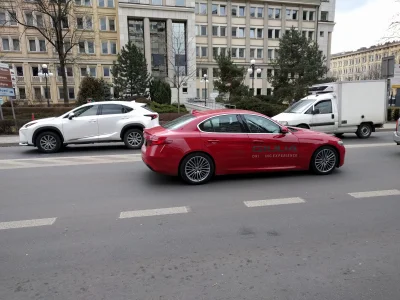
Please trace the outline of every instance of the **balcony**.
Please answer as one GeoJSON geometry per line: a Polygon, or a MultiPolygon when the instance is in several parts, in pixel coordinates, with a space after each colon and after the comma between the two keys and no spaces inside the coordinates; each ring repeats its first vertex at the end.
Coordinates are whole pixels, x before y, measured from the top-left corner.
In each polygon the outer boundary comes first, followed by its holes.
{"type": "MultiPolygon", "coordinates": [[[[75,82],[74,77],[71,77],[67,76],[67,83],[73,83],[75,82]]],[[[61,76],[57,76],[57,83],[58,83],[62,82],[62,78],[61,76]]]]}
{"type": "Polygon", "coordinates": [[[23,83],[25,83],[24,76],[18,76],[16,77],[17,81],[18,84],[23,83]]]}

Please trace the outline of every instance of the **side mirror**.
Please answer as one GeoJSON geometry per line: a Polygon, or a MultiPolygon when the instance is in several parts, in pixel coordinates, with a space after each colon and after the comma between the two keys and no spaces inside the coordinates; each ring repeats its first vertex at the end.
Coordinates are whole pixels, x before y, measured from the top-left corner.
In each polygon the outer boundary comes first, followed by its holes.
{"type": "Polygon", "coordinates": [[[75,117],[75,115],[72,111],[68,116],[68,119],[71,120],[75,117]]]}
{"type": "Polygon", "coordinates": [[[281,127],[281,133],[284,134],[288,134],[289,133],[289,129],[286,127],[281,127]]]}
{"type": "Polygon", "coordinates": [[[318,114],[320,114],[320,110],[317,108],[316,110],[315,108],[312,112],[313,115],[318,114]]]}

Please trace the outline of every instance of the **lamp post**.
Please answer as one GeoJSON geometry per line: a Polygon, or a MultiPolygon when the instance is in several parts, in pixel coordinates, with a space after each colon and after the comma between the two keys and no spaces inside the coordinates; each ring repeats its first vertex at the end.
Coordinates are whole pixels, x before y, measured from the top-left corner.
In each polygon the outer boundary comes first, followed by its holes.
{"type": "Polygon", "coordinates": [[[204,74],[203,76],[203,80],[201,81],[204,81],[205,87],[204,103],[206,107],[207,95],[207,84],[209,81],[207,79],[207,74],[204,74]]]}
{"type": "Polygon", "coordinates": [[[45,78],[45,84],[46,82],[45,91],[45,97],[47,101],[47,106],[50,107],[50,101],[48,95],[48,77],[49,75],[48,68],[47,64],[42,64],[42,72],[45,78]]]}
{"type": "Polygon", "coordinates": [[[255,73],[259,74],[263,71],[259,68],[256,69],[255,62],[255,61],[253,58],[250,62],[250,66],[248,70],[249,75],[252,77],[252,93],[254,97],[254,85],[255,73]]]}

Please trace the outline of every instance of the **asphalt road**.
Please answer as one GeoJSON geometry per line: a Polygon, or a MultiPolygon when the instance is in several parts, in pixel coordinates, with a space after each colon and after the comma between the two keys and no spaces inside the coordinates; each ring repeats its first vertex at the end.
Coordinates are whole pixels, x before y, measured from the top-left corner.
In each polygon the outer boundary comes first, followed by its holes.
{"type": "Polygon", "coordinates": [[[13,159],[8,166],[0,171],[0,299],[94,299],[172,299],[242,299],[351,300],[370,299],[391,300],[400,298],[400,183],[400,148],[391,144],[391,133],[381,133],[368,140],[344,138],[348,148],[345,166],[330,176],[314,176],[306,172],[222,177],[205,186],[188,187],[176,179],[157,175],[148,170],[141,162],[131,159],[133,152],[117,147],[71,149],[48,160],[30,149],[13,147],[0,149],[0,160],[13,159]],[[117,162],[109,157],[119,154],[124,161],[117,162]],[[78,159],[88,165],[72,165],[78,159]],[[87,156],[101,156],[98,161],[87,156]],[[63,160],[63,165],[56,165],[58,160],[63,160]]]}

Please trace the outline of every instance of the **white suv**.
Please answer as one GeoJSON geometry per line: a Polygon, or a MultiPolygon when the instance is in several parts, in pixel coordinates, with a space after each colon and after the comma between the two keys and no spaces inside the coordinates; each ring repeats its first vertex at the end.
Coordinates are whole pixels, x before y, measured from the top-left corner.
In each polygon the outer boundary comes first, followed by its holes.
{"type": "Polygon", "coordinates": [[[153,111],[145,104],[133,102],[111,101],[91,103],[83,105],[68,112],[59,117],[49,118],[32,121],[24,125],[19,131],[20,145],[37,147],[39,151],[46,153],[52,153],[57,152],[64,146],[68,144],[78,144],[119,141],[123,141],[128,148],[135,149],[140,149],[144,141],[143,134],[143,129],[155,127],[159,125],[159,114],[153,111]]]}

